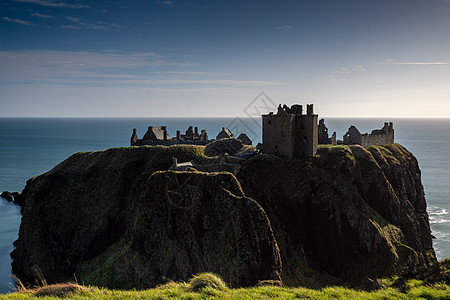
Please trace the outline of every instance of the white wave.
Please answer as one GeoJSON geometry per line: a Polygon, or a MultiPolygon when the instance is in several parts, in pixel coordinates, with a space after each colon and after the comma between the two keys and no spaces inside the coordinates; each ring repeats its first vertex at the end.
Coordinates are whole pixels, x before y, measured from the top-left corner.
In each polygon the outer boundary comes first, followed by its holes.
{"type": "Polygon", "coordinates": [[[430,206],[429,205],[428,210],[429,215],[447,215],[448,213],[448,212],[445,208],[441,208],[436,206],[430,206]]]}
{"type": "Polygon", "coordinates": [[[429,218],[429,222],[432,224],[437,224],[450,223],[450,219],[440,217],[436,216],[430,216],[429,218]]]}
{"type": "Polygon", "coordinates": [[[450,241],[450,234],[449,232],[445,232],[436,230],[432,230],[432,235],[436,237],[435,241],[439,242],[442,241],[450,241]]]}

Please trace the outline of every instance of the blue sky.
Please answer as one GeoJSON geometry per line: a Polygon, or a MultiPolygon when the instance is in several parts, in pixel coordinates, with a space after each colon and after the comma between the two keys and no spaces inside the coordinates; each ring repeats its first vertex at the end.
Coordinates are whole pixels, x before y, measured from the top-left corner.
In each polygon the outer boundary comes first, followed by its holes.
{"type": "Polygon", "coordinates": [[[316,112],[323,116],[380,117],[450,117],[450,0],[367,0],[249,1],[217,0],[199,1],[151,0],[132,1],[50,0],[1,0],[0,5],[0,116],[244,116],[246,107],[263,91],[276,103],[314,103],[316,112]]]}

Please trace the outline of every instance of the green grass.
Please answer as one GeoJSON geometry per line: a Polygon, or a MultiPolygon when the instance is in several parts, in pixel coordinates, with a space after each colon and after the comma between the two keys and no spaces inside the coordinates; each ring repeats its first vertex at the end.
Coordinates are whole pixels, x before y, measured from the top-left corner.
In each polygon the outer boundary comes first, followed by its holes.
{"type": "Polygon", "coordinates": [[[65,296],[69,299],[203,299],[207,298],[224,299],[450,299],[450,286],[445,284],[439,284],[427,285],[418,280],[411,280],[406,282],[402,292],[394,287],[395,280],[383,280],[384,287],[372,292],[363,291],[342,287],[327,287],[322,289],[292,288],[273,286],[267,286],[233,289],[229,288],[218,276],[210,273],[203,273],[195,276],[187,282],[170,282],[154,289],[142,290],[112,290],[87,286],[79,286],[75,284],[62,284],[26,290],[0,296],[0,299],[32,299],[36,298],[43,299],[60,299],[65,296]]]}

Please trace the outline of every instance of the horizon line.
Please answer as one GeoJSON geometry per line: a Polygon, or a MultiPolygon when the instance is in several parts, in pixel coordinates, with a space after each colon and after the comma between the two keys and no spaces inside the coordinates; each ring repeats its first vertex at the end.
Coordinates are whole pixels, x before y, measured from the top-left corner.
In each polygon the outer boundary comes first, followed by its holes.
{"type": "MultiPolygon", "coordinates": [[[[118,119],[133,118],[199,118],[197,119],[204,118],[243,118],[248,119],[255,118],[259,118],[261,117],[239,116],[0,116],[0,118],[4,119],[11,118],[33,118],[37,119],[41,118],[52,119],[68,119],[72,118],[85,119],[101,119],[114,118],[118,119]]],[[[378,119],[383,118],[406,119],[450,119],[450,116],[320,116],[319,114],[319,118],[337,118],[344,119],[342,118],[363,119],[378,119]]]]}

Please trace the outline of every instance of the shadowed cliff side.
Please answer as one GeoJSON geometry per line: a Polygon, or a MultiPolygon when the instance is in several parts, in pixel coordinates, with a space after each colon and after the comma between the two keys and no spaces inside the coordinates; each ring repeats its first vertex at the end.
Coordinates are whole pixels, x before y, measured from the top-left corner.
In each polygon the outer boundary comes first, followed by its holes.
{"type": "MultiPolygon", "coordinates": [[[[426,204],[417,161],[412,154],[399,144],[391,144],[384,147],[371,146],[367,150],[359,146],[321,146],[313,159],[303,160],[289,160],[263,155],[243,163],[238,177],[246,194],[260,203],[268,215],[279,246],[283,264],[283,283],[293,285],[301,284],[314,287],[318,285],[317,280],[311,278],[311,272],[308,267],[352,284],[361,286],[372,287],[374,279],[393,274],[419,276],[439,269],[432,246],[431,235],[426,208],[426,204]]],[[[321,278],[326,281],[331,278],[321,278]]]]}
{"type": "Polygon", "coordinates": [[[116,148],[105,151],[75,154],[50,171],[29,180],[22,194],[24,202],[22,223],[13,256],[13,271],[21,280],[31,283],[41,275],[50,283],[69,280],[75,273],[79,282],[114,288],[142,288],[153,287],[168,280],[186,280],[198,272],[215,272],[233,286],[249,286],[266,279],[277,280],[281,277],[286,285],[317,287],[331,284],[348,283],[356,286],[375,287],[377,278],[390,275],[427,276],[439,269],[432,246],[425,199],[417,159],[401,145],[391,144],[384,147],[336,146],[322,146],[315,157],[307,159],[284,159],[261,154],[248,160],[239,160],[241,167],[236,179],[231,173],[208,173],[193,171],[168,171],[174,156],[181,162],[193,160],[200,163],[207,163],[218,159],[204,157],[202,147],[189,146],[116,148]]]}
{"type": "Polygon", "coordinates": [[[114,288],[143,288],[154,287],[169,280],[186,280],[196,273],[210,271],[217,273],[234,286],[254,285],[261,280],[278,280],[281,269],[279,254],[268,219],[261,207],[252,199],[245,197],[235,177],[229,173],[180,172],[166,171],[172,164],[172,156],[182,161],[201,159],[203,148],[189,146],[159,147],[121,148],[98,152],[75,154],[48,172],[30,180],[24,190],[25,202],[19,236],[13,256],[13,272],[23,281],[32,283],[41,275],[50,283],[69,280],[75,272],[79,281],[114,288]]]}

